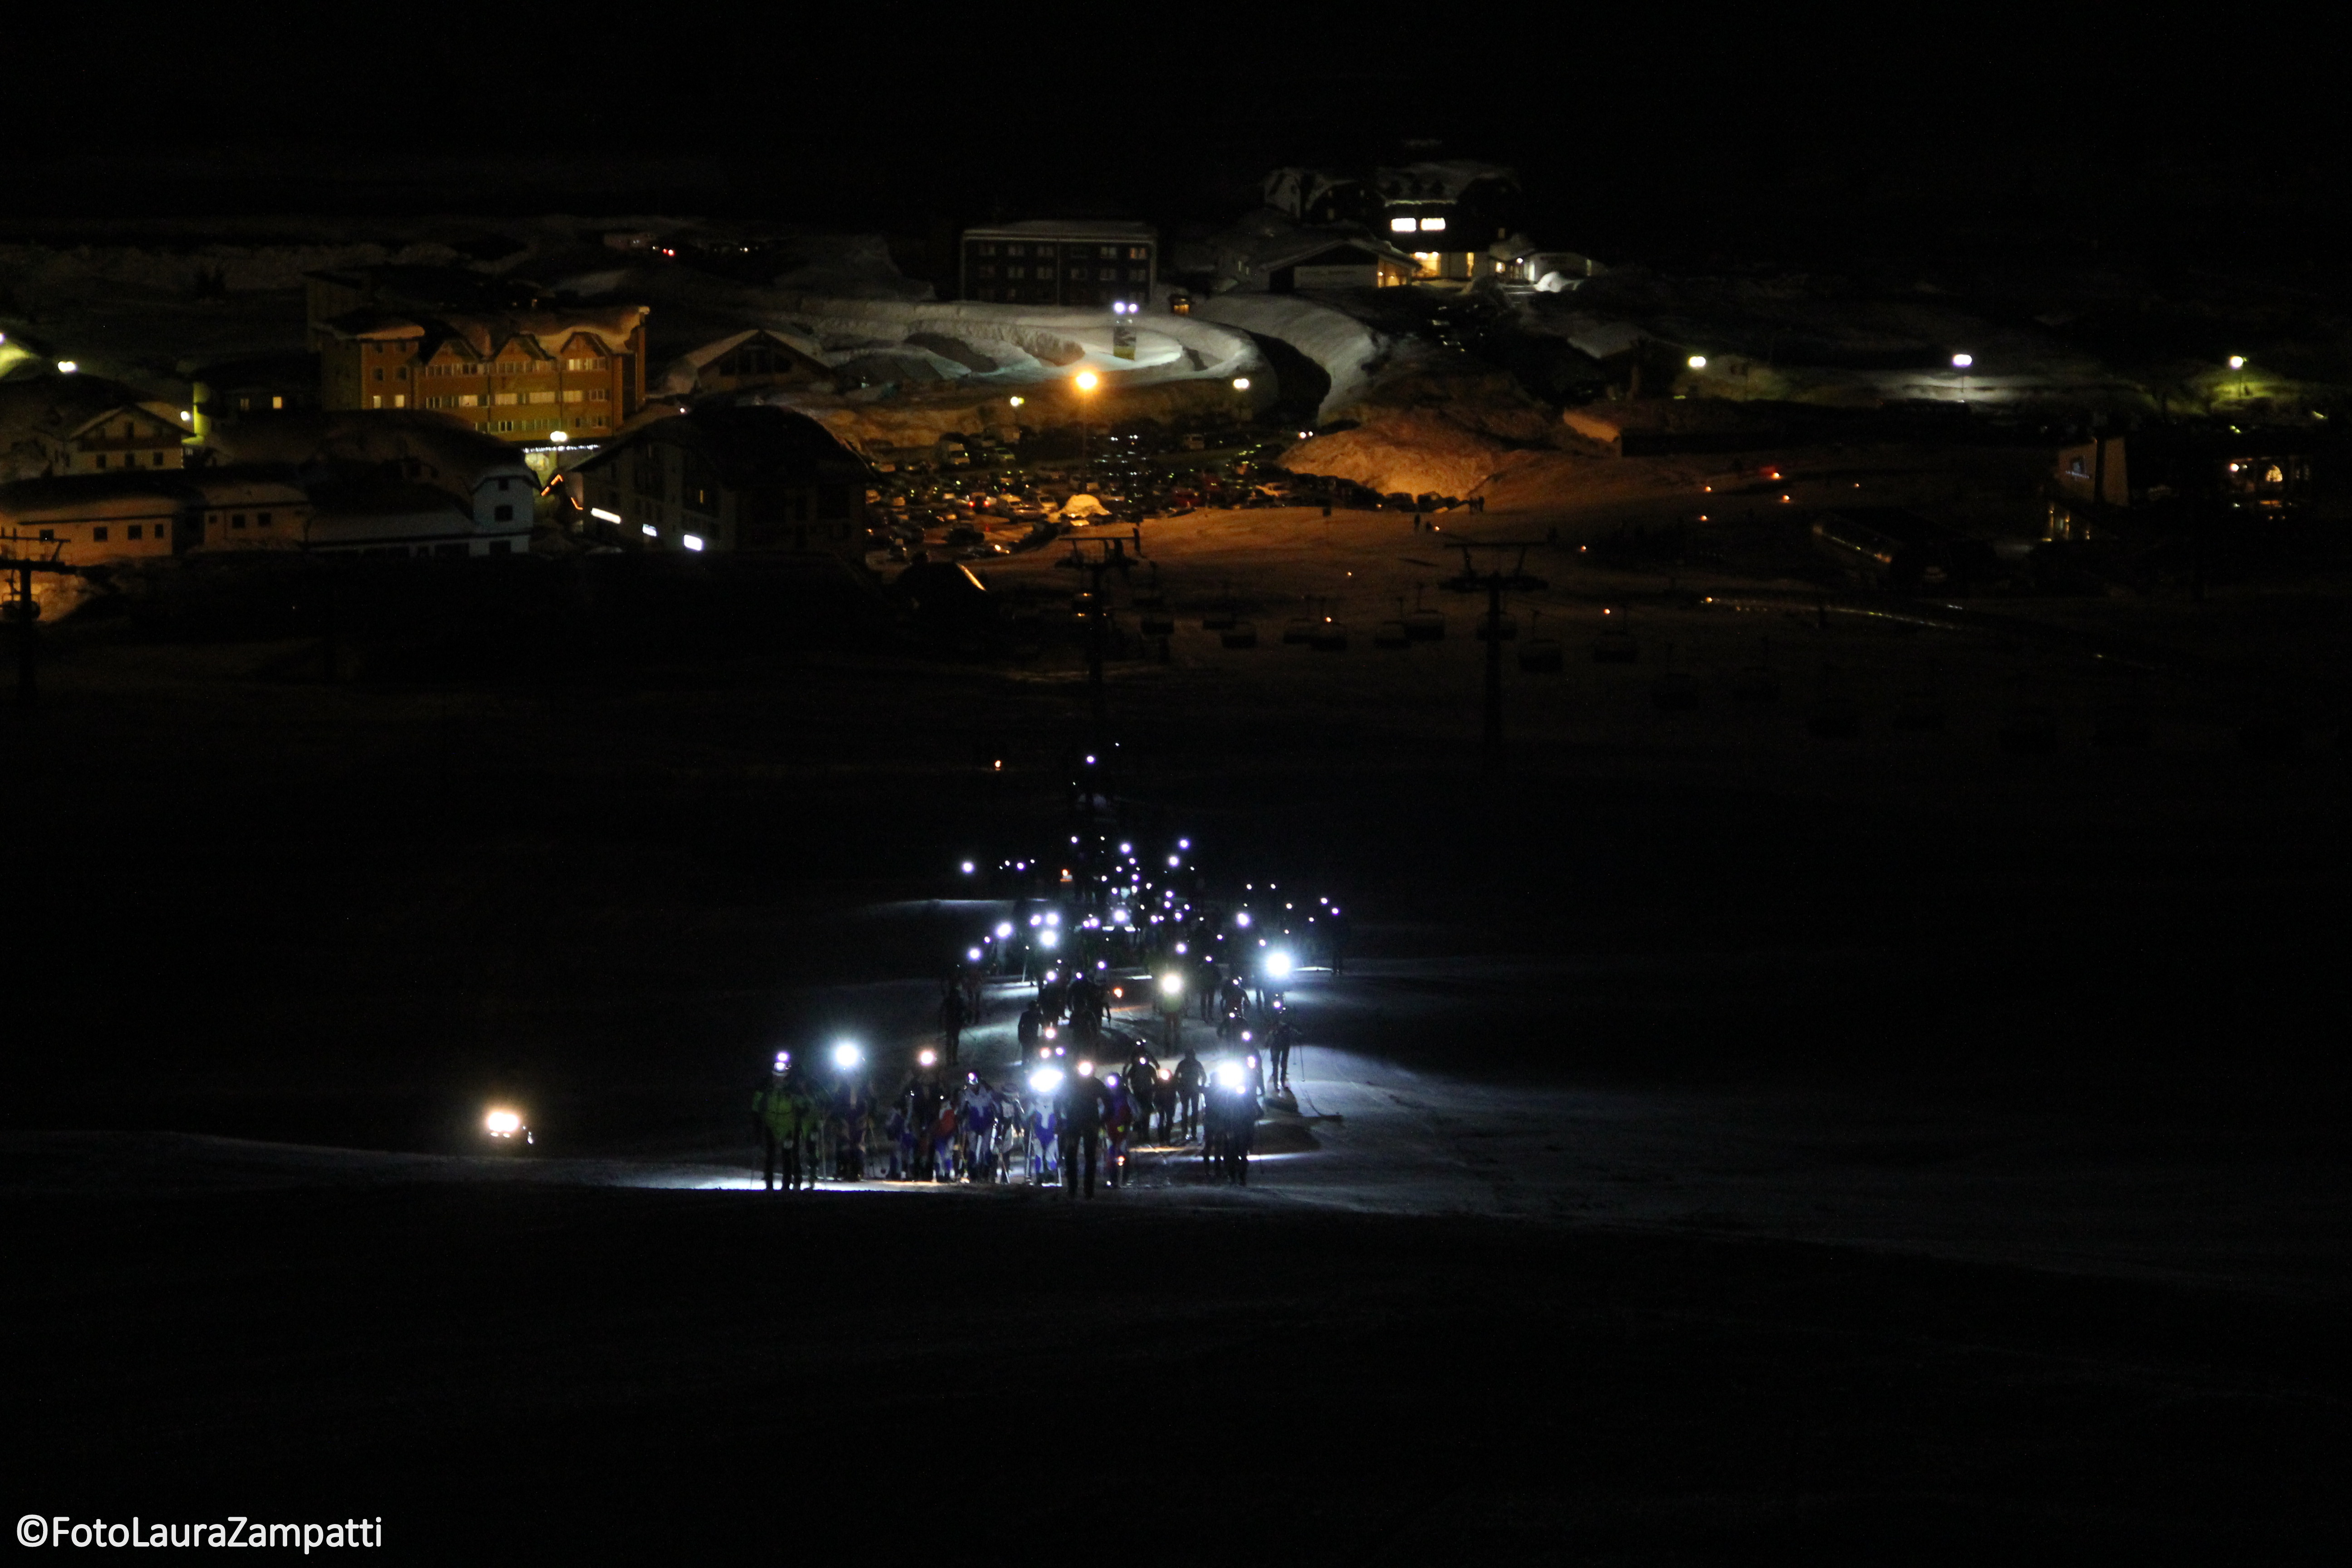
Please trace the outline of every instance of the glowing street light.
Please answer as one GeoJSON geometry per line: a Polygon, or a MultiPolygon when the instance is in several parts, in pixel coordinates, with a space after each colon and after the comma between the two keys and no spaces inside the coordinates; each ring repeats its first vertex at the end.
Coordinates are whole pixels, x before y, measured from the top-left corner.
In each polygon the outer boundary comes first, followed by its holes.
{"type": "Polygon", "coordinates": [[[70,360],[59,360],[57,364],[57,368],[61,374],[71,374],[76,373],[79,368],[77,362],[70,360]]]}
{"type": "Polygon", "coordinates": [[[570,437],[569,433],[563,430],[559,429],[549,432],[551,444],[560,445],[567,443],[570,437]]]}
{"type": "Polygon", "coordinates": [[[1099,385],[1099,378],[1094,371],[1087,370],[1078,373],[1074,379],[1076,387],[1081,392],[1091,393],[1099,385]]]}
{"type": "Polygon", "coordinates": [[[1014,395],[1008,399],[1008,405],[1016,409],[1024,405],[1025,398],[1014,395]]]}
{"type": "Polygon", "coordinates": [[[833,1059],[836,1068],[844,1071],[854,1069],[863,1060],[862,1052],[855,1043],[845,1040],[836,1044],[833,1050],[833,1059]]]}
{"type": "Polygon", "coordinates": [[[1247,377],[1237,377],[1233,380],[1232,384],[1234,390],[1245,392],[1250,388],[1251,383],[1247,377]]]}
{"type": "Polygon", "coordinates": [[[2246,357],[2242,355],[2231,355],[2228,360],[2228,367],[2234,371],[2242,370],[2247,363],[2246,357]]]}
{"type": "Polygon", "coordinates": [[[1693,354],[1687,358],[1687,366],[1694,370],[1701,370],[1706,367],[1707,358],[1702,354],[1693,354]]]}

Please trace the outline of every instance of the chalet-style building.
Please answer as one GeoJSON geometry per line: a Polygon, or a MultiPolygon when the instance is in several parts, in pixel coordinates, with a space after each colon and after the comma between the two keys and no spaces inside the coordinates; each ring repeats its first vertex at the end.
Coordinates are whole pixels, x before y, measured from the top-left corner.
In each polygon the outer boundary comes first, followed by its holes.
{"type": "Polygon", "coordinates": [[[753,405],[704,408],[640,426],[572,471],[594,537],[640,549],[860,556],[865,549],[866,464],[814,419],[781,406],[753,405]]]}
{"type": "Polygon", "coordinates": [[[960,279],[961,299],[978,301],[1105,309],[1117,304],[1138,310],[1151,300],[1160,246],[1156,230],[1140,223],[1093,221],[1025,221],[966,229],[961,237],[960,279]]]}
{"type": "Polygon", "coordinates": [[[664,367],[657,384],[662,395],[678,397],[776,387],[831,384],[835,372],[817,355],[814,342],[796,342],[781,333],[766,329],[733,333],[691,351],[664,367]]]}
{"type": "Polygon", "coordinates": [[[1379,168],[1367,173],[1299,168],[1276,169],[1262,186],[1266,205],[1305,225],[1360,225],[1416,258],[1416,279],[1465,281],[1504,270],[1489,249],[1496,242],[1515,237],[1522,221],[1524,202],[1517,173],[1506,167],[1468,161],[1443,161],[1379,168]]]}
{"type": "Polygon", "coordinates": [[[484,313],[358,311],[326,323],[320,353],[322,405],[330,411],[434,410],[487,435],[519,445],[550,441],[556,431],[593,440],[608,435],[638,411],[645,400],[645,306],[599,306],[484,313]]]}
{"type": "Polygon", "coordinates": [[[170,405],[142,400],[135,389],[95,375],[53,374],[11,377],[0,384],[0,479],[170,469],[181,467],[190,430],[170,405]]]}

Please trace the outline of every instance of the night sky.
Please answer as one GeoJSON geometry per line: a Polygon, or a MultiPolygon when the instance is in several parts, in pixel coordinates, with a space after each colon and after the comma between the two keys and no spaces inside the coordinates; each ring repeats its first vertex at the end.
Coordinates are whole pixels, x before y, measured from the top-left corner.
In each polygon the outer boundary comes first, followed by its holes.
{"type": "Polygon", "coordinates": [[[1,228],[164,213],[672,212],[919,233],[991,215],[1123,214],[1178,227],[1231,217],[1276,163],[1472,156],[1513,163],[1525,174],[1538,239],[1612,258],[1687,266],[1728,259],[1822,266],[1863,257],[1918,255],[2215,265],[2270,273],[2315,270],[2344,195],[2342,118],[2317,76],[2321,55],[2241,19],[2243,50],[2136,17],[2005,17],[1990,11],[1881,12],[1860,25],[1810,28],[1765,13],[1633,21],[1533,11],[1403,21],[1335,9],[1299,18],[1192,6],[1118,17],[1099,8],[1030,7],[1003,16],[874,5],[818,20],[805,7],[565,13],[546,29],[429,5],[244,25],[230,6],[191,38],[83,21],[36,23],[19,61],[44,61],[10,91],[17,123],[57,126],[57,144],[0,167],[1,228]]]}

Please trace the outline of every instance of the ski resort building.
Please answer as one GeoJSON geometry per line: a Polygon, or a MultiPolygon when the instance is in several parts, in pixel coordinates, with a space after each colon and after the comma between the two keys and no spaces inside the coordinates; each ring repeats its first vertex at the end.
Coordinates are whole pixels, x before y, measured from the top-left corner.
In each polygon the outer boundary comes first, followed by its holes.
{"type": "Polygon", "coordinates": [[[1158,273],[1159,243],[1156,231],[1145,224],[1106,221],[1027,221],[963,231],[959,284],[962,299],[977,301],[1108,309],[1117,303],[1135,310],[1150,302],[1158,273]]]}
{"type": "Polygon", "coordinates": [[[324,323],[320,360],[323,406],[330,410],[390,411],[421,409],[440,412],[483,434],[518,444],[549,441],[556,431],[593,437],[608,434],[637,412],[645,399],[645,306],[622,305],[472,314],[362,310],[324,323]]]}
{"type": "Polygon", "coordinates": [[[704,408],[641,426],[572,470],[593,537],[642,548],[692,552],[859,555],[865,548],[866,465],[815,420],[773,405],[704,408]]]}

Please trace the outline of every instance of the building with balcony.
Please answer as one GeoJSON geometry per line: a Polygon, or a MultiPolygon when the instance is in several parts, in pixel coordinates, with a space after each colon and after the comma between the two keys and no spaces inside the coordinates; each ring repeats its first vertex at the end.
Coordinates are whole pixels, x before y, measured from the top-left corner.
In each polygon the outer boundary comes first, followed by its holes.
{"type": "Polygon", "coordinates": [[[54,373],[0,381],[0,479],[167,469],[181,468],[191,427],[170,405],[145,400],[129,385],[95,375],[54,373]]]}
{"type": "Polygon", "coordinates": [[[611,433],[638,411],[645,399],[645,307],[625,305],[472,314],[362,310],[325,322],[320,358],[322,405],[330,411],[433,410],[477,431],[518,445],[546,442],[558,431],[592,440],[611,433]]]}

